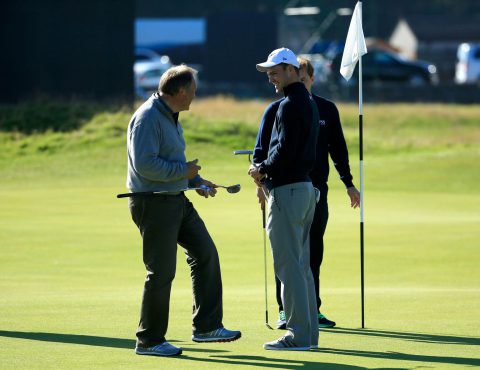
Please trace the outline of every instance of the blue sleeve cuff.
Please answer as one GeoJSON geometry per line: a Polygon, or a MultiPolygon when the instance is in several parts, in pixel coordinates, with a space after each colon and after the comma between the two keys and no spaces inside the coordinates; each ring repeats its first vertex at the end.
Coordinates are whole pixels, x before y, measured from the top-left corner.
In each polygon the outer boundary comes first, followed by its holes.
{"type": "Polygon", "coordinates": [[[191,187],[198,187],[198,186],[202,179],[200,175],[198,173],[196,176],[188,181],[188,186],[191,187]]]}

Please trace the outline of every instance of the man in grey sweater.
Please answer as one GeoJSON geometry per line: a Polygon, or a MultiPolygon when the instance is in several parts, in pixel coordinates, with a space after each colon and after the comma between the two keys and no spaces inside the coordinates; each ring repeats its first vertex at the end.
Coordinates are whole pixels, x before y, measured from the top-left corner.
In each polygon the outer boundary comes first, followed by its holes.
{"type": "Polygon", "coordinates": [[[183,350],[168,343],[165,337],[168,325],[170,292],[176,268],[177,242],[184,248],[191,271],[193,291],[193,331],[192,340],[196,342],[223,342],[237,340],[241,335],[240,331],[225,330],[222,323],[222,285],[218,254],[215,245],[198,213],[182,191],[188,187],[206,186],[208,190],[197,190],[199,194],[206,197],[215,195],[217,186],[209,181],[202,179],[198,173],[201,168],[197,160],[186,162],[185,145],[182,128],[178,120],[179,112],[188,110],[196,92],[195,71],[184,64],[167,70],[161,77],[158,92],[152,95],[134,114],[129,124],[127,136],[128,166],[127,186],[131,192],[156,192],[156,195],[138,195],[129,198],[129,207],[133,220],[139,229],[143,240],[143,259],[147,272],[144,287],[135,352],[140,355],[173,356],[181,354],[183,350]]]}

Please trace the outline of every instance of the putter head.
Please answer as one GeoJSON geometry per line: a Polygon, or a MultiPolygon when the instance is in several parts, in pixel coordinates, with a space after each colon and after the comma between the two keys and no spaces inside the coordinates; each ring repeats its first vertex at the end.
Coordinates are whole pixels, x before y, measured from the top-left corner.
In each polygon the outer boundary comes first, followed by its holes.
{"type": "Polygon", "coordinates": [[[253,153],[253,151],[251,150],[237,150],[233,152],[235,156],[236,155],[247,155],[245,154],[252,155],[253,153]]]}
{"type": "Polygon", "coordinates": [[[236,155],[248,155],[248,161],[251,162],[251,155],[253,155],[253,151],[251,150],[237,150],[233,152],[235,156],[236,155]]]}
{"type": "Polygon", "coordinates": [[[241,190],[241,188],[240,184],[236,184],[236,185],[229,186],[226,188],[227,192],[232,194],[237,193],[241,190]]]}
{"type": "Polygon", "coordinates": [[[266,327],[272,330],[275,330],[267,323],[265,323],[266,327]]]}

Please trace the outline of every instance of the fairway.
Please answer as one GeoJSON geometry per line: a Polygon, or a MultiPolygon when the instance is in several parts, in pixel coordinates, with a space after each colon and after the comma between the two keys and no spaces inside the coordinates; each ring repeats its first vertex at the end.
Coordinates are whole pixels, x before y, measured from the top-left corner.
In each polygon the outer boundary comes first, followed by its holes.
{"type": "MultiPolygon", "coordinates": [[[[326,234],[326,248],[321,277],[323,312],[338,324],[337,328],[321,330],[319,350],[304,353],[264,351],[261,345],[282,335],[281,330],[270,331],[264,324],[263,245],[261,217],[253,185],[246,174],[248,164],[245,157],[233,157],[232,149],[248,149],[264,103],[246,102],[227,121],[238,129],[222,142],[202,142],[187,134],[198,113],[204,112],[200,102],[186,117],[188,158],[200,160],[202,176],[223,185],[241,184],[242,190],[234,195],[220,189],[215,199],[202,199],[193,192],[188,194],[202,216],[219,250],[224,290],[224,323],[227,328],[243,330],[238,342],[219,344],[200,344],[191,342],[191,280],[183,252],[179,247],[167,339],[184,350],[180,358],[137,357],[133,352],[144,277],[139,234],[130,218],[126,200],[114,196],[125,191],[126,160],[123,133],[95,144],[78,144],[74,139],[85,131],[58,138],[52,133],[25,139],[33,149],[39,141],[66,142],[57,149],[44,153],[8,143],[0,163],[0,369],[320,369],[346,370],[369,369],[456,369],[480,367],[480,275],[478,266],[480,254],[480,218],[478,126],[449,121],[448,108],[415,107],[409,114],[427,111],[415,124],[403,126],[394,119],[390,128],[378,117],[388,116],[392,106],[370,108],[378,122],[370,118],[366,107],[365,196],[365,329],[361,329],[360,302],[359,211],[350,209],[347,195],[331,165],[329,198],[330,218],[326,234]],[[433,110],[445,119],[437,125],[427,120],[433,110]],[[241,115],[254,110],[250,118],[241,115]]],[[[359,186],[354,107],[347,106],[344,119],[355,185],[359,186]]],[[[270,325],[277,320],[271,254],[268,250],[270,325]]],[[[216,134],[220,118],[203,115],[200,127],[206,128],[211,121],[216,134]]],[[[117,116],[116,127],[127,127],[128,114],[117,116]]]]}

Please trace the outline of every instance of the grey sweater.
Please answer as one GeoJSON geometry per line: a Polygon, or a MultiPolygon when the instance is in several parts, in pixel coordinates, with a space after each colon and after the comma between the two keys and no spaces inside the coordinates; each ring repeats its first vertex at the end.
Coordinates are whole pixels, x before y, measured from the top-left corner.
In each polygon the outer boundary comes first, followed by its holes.
{"type": "Polygon", "coordinates": [[[186,178],[187,170],[185,151],[185,142],[181,125],[177,122],[178,114],[173,113],[169,107],[164,103],[158,95],[153,94],[134,114],[128,126],[127,136],[128,172],[126,186],[133,192],[156,191],[170,191],[175,192],[187,188],[188,182],[186,178]]]}

